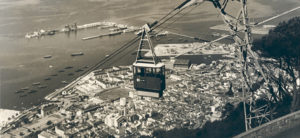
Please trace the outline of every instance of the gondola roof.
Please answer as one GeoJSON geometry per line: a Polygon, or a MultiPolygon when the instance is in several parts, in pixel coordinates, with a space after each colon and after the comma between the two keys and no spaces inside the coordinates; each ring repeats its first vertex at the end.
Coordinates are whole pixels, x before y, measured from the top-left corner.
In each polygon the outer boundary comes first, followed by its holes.
{"type": "Polygon", "coordinates": [[[160,62],[156,64],[143,63],[139,63],[135,62],[134,64],[133,62],[133,66],[138,67],[143,67],[156,68],[160,68],[164,66],[164,64],[160,62]]]}

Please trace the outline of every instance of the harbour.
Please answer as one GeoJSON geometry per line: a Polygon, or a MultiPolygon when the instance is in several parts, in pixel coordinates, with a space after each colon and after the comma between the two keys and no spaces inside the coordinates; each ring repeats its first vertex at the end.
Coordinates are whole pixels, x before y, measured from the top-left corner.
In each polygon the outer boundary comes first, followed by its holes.
{"type": "MultiPolygon", "coordinates": [[[[0,53],[1,103],[1,108],[22,110],[30,107],[43,101],[45,96],[59,88],[66,86],[61,81],[71,82],[96,63],[103,59],[113,51],[118,48],[136,35],[132,33],[125,33],[121,35],[116,35],[112,37],[103,37],[100,39],[92,39],[89,41],[82,41],[82,38],[89,36],[95,36],[100,34],[100,31],[108,30],[115,27],[103,26],[92,27],[88,29],[82,29],[79,31],[61,32],[53,31],[54,35],[48,35],[35,39],[30,39],[23,37],[29,32],[44,30],[59,30],[65,27],[65,25],[77,23],[79,27],[81,25],[104,21],[114,22],[120,24],[128,25],[128,29],[132,26],[140,26],[144,24],[148,17],[152,16],[158,18],[158,15],[148,15],[145,9],[133,9],[138,12],[135,17],[129,14],[132,9],[119,9],[117,14],[115,14],[97,2],[84,2],[78,1],[74,2],[64,1],[60,1],[54,4],[46,5],[42,0],[38,3],[24,4],[16,4],[11,7],[1,7],[0,9],[12,9],[12,7],[18,7],[19,11],[24,9],[28,12],[18,12],[21,14],[16,14],[16,12],[2,12],[1,16],[0,37],[1,49],[0,53]],[[41,85],[47,85],[47,87],[42,89],[38,88],[39,92],[20,98],[15,92],[23,88],[27,92],[31,89],[33,82],[41,82],[41,85]],[[76,53],[79,51],[83,52],[85,56],[75,57],[69,56],[73,53],[76,53]],[[77,8],[78,6],[86,4],[92,8],[86,9],[77,8]],[[45,12],[37,12],[36,6],[40,6],[45,12]],[[63,5],[69,5],[71,9],[66,9],[63,5]],[[67,69],[63,69],[67,66],[72,66],[73,68],[67,69]],[[51,54],[51,58],[45,58],[43,57],[51,54]],[[10,14],[10,19],[5,16],[10,14]],[[141,19],[137,19],[136,16],[141,17],[141,19]],[[13,22],[11,25],[6,22],[13,22]],[[76,72],[79,69],[85,70],[76,72]],[[72,72],[74,75],[67,75],[72,72]],[[100,10],[95,13],[95,9],[100,10]],[[147,15],[144,19],[142,15],[147,15]],[[53,7],[58,10],[52,10],[53,7]],[[9,102],[11,101],[20,101],[18,102],[9,102]]],[[[180,22],[185,25],[187,21],[189,26],[178,25],[182,27],[180,30],[170,30],[176,32],[180,32],[191,36],[195,35],[199,36],[198,32],[210,32],[207,26],[213,26],[221,24],[221,20],[211,20],[208,16],[204,16],[200,23],[192,17],[188,17],[186,21],[180,22]],[[200,25],[202,27],[197,30],[192,29],[200,25]]],[[[113,60],[104,64],[104,66],[131,64],[134,60],[135,54],[126,55],[125,53],[118,56],[120,61],[113,60]]],[[[160,42],[165,42],[175,43],[180,40],[175,37],[166,40],[162,39],[160,42]]],[[[146,2],[146,5],[151,6],[163,5],[167,1],[158,1],[156,4],[146,2]]],[[[200,37],[210,40],[215,37],[210,36],[202,36],[200,37]]],[[[166,6],[172,8],[178,4],[174,3],[173,5],[166,6]]],[[[136,1],[128,1],[128,3],[134,4],[136,1]]],[[[290,15],[291,16],[300,14],[296,12],[290,15]]],[[[116,2],[111,5],[121,5],[116,2]]],[[[286,5],[285,9],[292,7],[286,5]]],[[[126,29],[122,32],[132,31],[126,29]]],[[[142,2],[136,2],[139,6],[142,2]]],[[[284,9],[276,8],[284,12],[284,9]]],[[[158,9],[148,9],[152,11],[158,9]]],[[[132,53],[133,47],[129,53],[132,53]]]]}
{"type": "MultiPolygon", "coordinates": [[[[26,33],[25,38],[29,39],[34,38],[39,38],[45,36],[54,35],[57,33],[67,33],[77,31],[84,29],[89,29],[93,28],[102,29],[108,29],[112,32],[111,33],[103,35],[99,35],[98,37],[107,36],[111,36],[119,34],[121,34],[123,31],[124,33],[136,31],[140,30],[139,27],[132,26],[128,27],[126,27],[128,26],[123,24],[119,24],[112,22],[102,21],[104,22],[98,22],[90,23],[82,25],[77,25],[77,23],[71,24],[71,25],[69,24],[65,25],[65,27],[61,29],[51,30],[46,30],[42,29],[38,31],[35,31],[30,33],[26,33]]],[[[88,39],[84,39],[82,40],[86,40],[88,39]]],[[[90,39],[92,39],[91,37],[90,39]]]]}
{"type": "MultiPolygon", "coordinates": [[[[0,137],[189,137],[208,137],[273,136],[293,127],[291,123],[283,124],[279,122],[290,122],[299,114],[300,104],[298,95],[295,95],[300,79],[282,68],[282,61],[278,62],[277,58],[261,55],[271,51],[265,43],[271,43],[269,36],[290,36],[290,32],[300,34],[295,25],[300,23],[300,17],[284,22],[284,18],[272,21],[282,16],[276,12],[289,13],[281,11],[300,3],[293,0],[283,2],[271,0],[274,4],[260,0],[218,1],[219,0],[203,1],[185,0],[178,3],[171,0],[163,1],[132,0],[116,1],[90,0],[86,1],[78,0],[71,1],[62,0],[51,2],[37,0],[4,2],[0,2],[0,17],[4,17],[4,25],[0,25],[0,63],[0,109],[11,109],[8,116],[4,116],[3,127],[0,126],[0,137]],[[269,24],[255,31],[255,26],[270,20],[269,24]],[[282,126],[272,131],[268,129],[278,125],[282,126]],[[11,9],[11,13],[1,13],[6,9],[11,9]],[[231,17],[236,12],[240,12],[235,19],[231,17]],[[294,87],[287,88],[293,83],[294,87]],[[280,88],[287,87],[286,91],[280,88]],[[218,12],[212,11],[214,7],[218,12]]],[[[276,40],[270,45],[284,48],[273,50],[279,52],[287,47],[285,41],[279,45],[276,40]]],[[[300,10],[287,16],[300,15],[300,10]]],[[[291,39],[298,40],[298,35],[294,35],[291,39]]],[[[300,120],[292,123],[299,125],[300,120]]]]}
{"type": "MultiPolygon", "coordinates": [[[[0,73],[1,93],[0,108],[10,109],[23,110],[44,101],[44,97],[55,90],[64,86],[73,79],[78,77],[83,72],[88,69],[112,51],[119,47],[135,34],[130,33],[124,34],[121,39],[118,35],[111,37],[106,37],[96,41],[82,41],[81,38],[95,34],[99,34],[99,32],[104,32],[110,28],[117,28],[107,26],[101,29],[95,26],[88,29],[81,29],[77,31],[63,32],[55,31],[55,35],[46,35],[39,37],[34,37],[29,39],[24,37],[28,32],[44,30],[59,30],[65,27],[65,25],[77,22],[78,26],[93,23],[98,20],[108,20],[107,15],[109,14],[104,14],[96,19],[94,15],[98,15],[98,13],[86,11],[90,16],[76,15],[72,16],[64,15],[54,16],[50,8],[47,13],[39,12],[34,12],[38,9],[34,8],[38,5],[42,8],[45,7],[44,2],[34,4],[16,5],[20,10],[25,9],[29,12],[22,12],[18,15],[11,12],[8,13],[2,12],[0,16],[2,25],[0,27],[1,32],[0,37],[1,48],[0,53],[0,73]],[[21,20],[28,16],[30,19],[22,22],[14,21],[17,24],[5,24],[6,16],[2,16],[2,13],[6,15],[11,14],[12,19],[21,20]],[[84,53],[84,56],[74,57],[69,55],[80,52],[84,53]],[[28,94],[34,87],[38,92],[28,94]],[[31,86],[36,82],[41,82],[40,86],[31,86]],[[24,93],[14,93],[20,89],[24,89],[24,93]],[[79,19],[80,20],[69,20],[68,17],[79,19]],[[36,13],[42,13],[38,16],[31,16],[36,13]],[[68,66],[73,67],[68,69],[63,69],[68,66]],[[15,26],[20,26],[19,28],[15,28],[15,26]],[[5,29],[7,28],[14,28],[16,29],[5,29]],[[115,44],[110,43],[115,41],[115,44]]],[[[61,1],[52,5],[47,5],[47,7],[55,7],[56,11],[68,14],[70,9],[67,10],[60,5],[69,5],[70,7],[78,7],[83,2],[75,2],[61,1]]],[[[120,22],[112,20],[108,22],[115,22],[119,24],[127,24],[129,28],[138,24],[127,22],[120,22]]],[[[102,5],[87,3],[95,9],[97,6],[102,12],[107,10],[104,8],[99,8],[102,5]]],[[[123,62],[118,64],[129,64],[130,61],[123,62]]],[[[4,9],[7,7],[1,7],[0,9],[4,9]]],[[[11,2],[13,5],[15,2],[11,2]]]]}

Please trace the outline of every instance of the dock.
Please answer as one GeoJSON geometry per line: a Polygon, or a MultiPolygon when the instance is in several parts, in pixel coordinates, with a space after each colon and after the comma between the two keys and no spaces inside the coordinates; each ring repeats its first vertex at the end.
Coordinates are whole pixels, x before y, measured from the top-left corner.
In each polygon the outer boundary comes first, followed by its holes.
{"type": "Polygon", "coordinates": [[[87,40],[91,39],[98,38],[105,36],[106,35],[95,35],[97,36],[93,36],[82,38],[82,40],[87,40]]]}
{"type": "Polygon", "coordinates": [[[105,34],[98,35],[87,37],[82,38],[82,40],[87,40],[91,39],[98,38],[106,36],[111,36],[118,35],[122,33],[122,31],[115,31],[117,32],[113,32],[105,34]]]}

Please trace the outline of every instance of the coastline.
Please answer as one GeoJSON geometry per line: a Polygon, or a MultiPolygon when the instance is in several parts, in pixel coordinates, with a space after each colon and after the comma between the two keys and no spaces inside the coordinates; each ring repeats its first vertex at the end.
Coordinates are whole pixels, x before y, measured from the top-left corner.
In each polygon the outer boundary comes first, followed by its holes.
{"type": "MultiPolygon", "coordinates": [[[[188,37],[177,35],[160,36],[152,39],[155,53],[164,62],[169,63],[173,68],[166,68],[166,80],[163,98],[155,99],[138,95],[133,87],[134,74],[135,70],[130,65],[134,62],[138,41],[122,50],[123,44],[132,39],[133,33],[120,36],[114,36],[88,41],[81,41],[82,36],[93,33],[97,33],[97,30],[84,30],[80,32],[71,32],[52,37],[33,40],[21,46],[33,51],[20,54],[29,55],[25,64],[14,63],[16,67],[10,66],[15,70],[8,70],[13,75],[4,74],[4,78],[17,77],[2,83],[2,69],[8,68],[0,66],[0,91],[3,92],[2,84],[9,93],[0,93],[0,129],[1,133],[13,136],[22,136],[26,137],[50,132],[56,135],[61,135],[59,131],[63,132],[63,135],[73,136],[77,133],[81,132],[100,136],[103,132],[113,134],[117,137],[124,137],[120,133],[120,128],[124,128],[124,136],[137,133],[150,136],[156,134],[155,130],[161,130],[169,132],[175,131],[179,132],[183,128],[191,131],[202,129],[206,132],[206,127],[212,123],[214,127],[224,121],[229,124],[226,106],[231,103],[238,110],[243,99],[240,90],[241,79],[239,75],[240,63],[235,60],[236,47],[227,40],[210,44],[208,43],[218,37],[224,35],[222,26],[207,27],[209,21],[211,26],[217,25],[220,21],[208,17],[199,23],[197,19],[192,19],[196,15],[191,15],[176,25],[182,33],[188,35],[200,33],[211,35],[196,40],[197,37],[188,37]],[[183,70],[172,64],[175,59],[189,59],[187,70],[183,70]],[[47,52],[51,51],[51,58],[44,59],[36,49],[47,52]],[[124,118],[126,119],[112,128],[109,122],[117,120],[124,118]],[[20,111],[3,108],[3,102],[13,102],[5,105],[17,109],[23,107],[20,111]],[[81,56],[69,56],[71,52],[85,53],[81,56]],[[111,90],[115,88],[123,88],[114,94],[111,90]],[[18,79],[18,72],[26,74],[18,79]],[[16,85],[6,86],[10,82],[16,85]],[[107,91],[107,95],[103,96],[103,91],[107,91]],[[137,116],[137,120],[128,120],[137,116]],[[21,85],[17,85],[16,81],[20,81],[21,85]],[[125,129],[132,128],[129,133],[125,129]],[[212,29],[222,29],[216,32],[212,29]],[[9,99],[12,94],[15,99],[9,99]],[[57,55],[56,51],[63,52],[57,55]],[[20,80],[25,79],[23,84],[20,80]],[[192,25],[186,27],[187,23],[192,25]],[[53,48],[56,52],[49,50],[53,48]],[[53,43],[49,41],[57,41],[53,43]],[[119,67],[125,65],[126,67],[119,67]]],[[[232,131],[243,130],[242,124],[236,124],[232,131]]],[[[267,87],[261,83],[258,92],[266,91],[267,87]]],[[[129,19],[134,16],[120,18],[118,23],[129,19]]],[[[137,20],[141,21],[152,20],[148,16],[137,20]]],[[[267,13],[261,16],[266,17],[272,10],[268,9],[267,13]]],[[[243,122],[234,117],[233,122],[243,122]]],[[[216,130],[223,132],[217,126],[216,130]]],[[[263,4],[261,7],[270,7],[263,4]]],[[[91,0],[95,2],[104,0],[91,0]]],[[[140,17],[144,13],[138,13],[140,17]]],[[[128,22],[129,25],[135,25],[128,22]]]]}
{"type": "MultiPolygon", "coordinates": [[[[43,2],[26,5],[29,7],[41,6],[41,9],[29,9],[31,8],[22,9],[21,5],[18,5],[20,11],[26,11],[21,15],[29,19],[20,18],[15,12],[10,13],[11,17],[6,18],[5,12],[0,14],[0,18],[4,17],[0,28],[1,32],[0,37],[1,48],[0,55],[0,63],[1,61],[0,71],[2,79],[1,82],[1,108],[17,109],[21,110],[21,106],[27,108],[42,102],[44,97],[56,89],[64,87],[61,81],[71,81],[81,76],[81,73],[74,73],[75,69],[80,69],[85,66],[91,66],[98,61],[102,59],[112,51],[132,38],[132,35],[125,35],[93,40],[82,42],[78,40],[82,36],[90,35],[94,33],[98,34],[97,30],[93,31],[85,30],[76,34],[75,33],[67,34],[60,34],[56,36],[42,39],[37,39],[28,41],[22,38],[26,32],[41,28],[54,28],[61,27],[65,24],[76,22],[79,24],[94,22],[97,20],[106,20],[118,23],[139,26],[158,19],[180,2],[167,5],[170,1],[160,1],[156,0],[151,2],[130,1],[128,5],[121,5],[117,2],[107,3],[106,6],[123,7],[120,9],[107,9],[99,2],[96,1],[92,4],[88,2],[84,7],[93,6],[88,10],[79,9],[70,13],[68,10],[75,10],[77,5],[70,5],[70,9],[66,10],[63,6],[59,5],[57,13],[53,12],[52,5],[46,5],[43,2]],[[33,82],[40,82],[47,83],[48,88],[40,90],[36,93],[23,98],[16,96],[14,92],[19,89],[27,86],[31,86],[33,82]],[[77,52],[82,50],[86,55],[79,58],[70,58],[69,53],[77,52]],[[67,66],[72,66],[74,68],[62,73],[57,72],[67,66]],[[40,57],[50,54],[54,56],[50,59],[46,61],[40,57]],[[40,15],[36,15],[35,10],[41,10],[40,15]],[[99,14],[103,9],[107,15],[99,14]],[[137,7],[130,7],[132,3],[137,4],[137,7]],[[43,81],[50,76],[51,81],[43,81]],[[21,25],[19,21],[25,21],[21,25]],[[13,103],[7,103],[10,101],[16,101],[13,103]],[[96,12],[95,9],[100,9],[100,11],[96,12]],[[51,76],[51,75],[58,74],[58,76],[51,76]],[[7,24],[8,21],[13,23],[7,24]],[[73,73],[75,75],[67,75],[73,73]]],[[[176,31],[184,34],[201,37],[205,34],[211,34],[212,30],[205,28],[209,25],[216,25],[221,20],[216,16],[215,10],[211,10],[209,6],[202,5],[186,17],[180,20],[171,27],[178,29],[176,31]],[[207,12],[203,11],[210,10],[207,12]]],[[[130,65],[134,60],[135,56],[130,55],[136,49],[133,47],[103,65],[105,66],[124,65],[130,65]]],[[[70,2],[60,1],[62,5],[70,2]]],[[[213,37],[204,36],[213,41],[213,37]]],[[[255,7],[249,6],[250,11],[255,7]]],[[[256,5],[259,1],[255,0],[256,5]]],[[[263,15],[267,17],[272,15],[263,15]]]]}

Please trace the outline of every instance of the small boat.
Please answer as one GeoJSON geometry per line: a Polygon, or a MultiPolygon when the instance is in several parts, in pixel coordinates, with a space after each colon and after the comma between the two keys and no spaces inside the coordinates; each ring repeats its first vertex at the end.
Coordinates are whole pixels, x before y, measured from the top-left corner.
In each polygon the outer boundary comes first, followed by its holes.
{"type": "Polygon", "coordinates": [[[39,86],[37,87],[43,89],[47,87],[46,85],[41,85],[43,86],[39,86]]]}
{"type": "Polygon", "coordinates": [[[32,84],[33,86],[42,84],[40,82],[36,82],[32,84]]]}
{"type": "Polygon", "coordinates": [[[23,93],[25,91],[23,90],[18,90],[14,93],[23,93]]]}
{"type": "Polygon", "coordinates": [[[64,70],[60,70],[57,72],[64,72],[64,70]]]}
{"type": "Polygon", "coordinates": [[[29,89],[29,87],[25,87],[20,89],[24,91],[29,89]]]}
{"type": "Polygon", "coordinates": [[[29,93],[33,93],[37,92],[37,90],[30,90],[29,93]]]}
{"type": "Polygon", "coordinates": [[[105,58],[109,57],[111,55],[105,55],[105,58]]]}
{"type": "Polygon", "coordinates": [[[80,53],[72,53],[71,56],[81,56],[85,54],[82,52],[78,52],[80,53]]]}
{"type": "Polygon", "coordinates": [[[50,77],[43,79],[47,81],[50,80],[52,79],[50,77]]]}
{"type": "Polygon", "coordinates": [[[85,71],[83,69],[79,69],[74,72],[78,72],[85,71]]]}
{"type": "Polygon", "coordinates": [[[66,84],[67,84],[67,81],[61,81],[61,83],[66,84]]]}
{"type": "Polygon", "coordinates": [[[69,66],[65,67],[65,69],[69,69],[74,68],[72,66],[69,66]]]}
{"type": "Polygon", "coordinates": [[[51,58],[53,56],[51,55],[47,55],[42,58],[48,59],[46,58],[51,58]]]}

